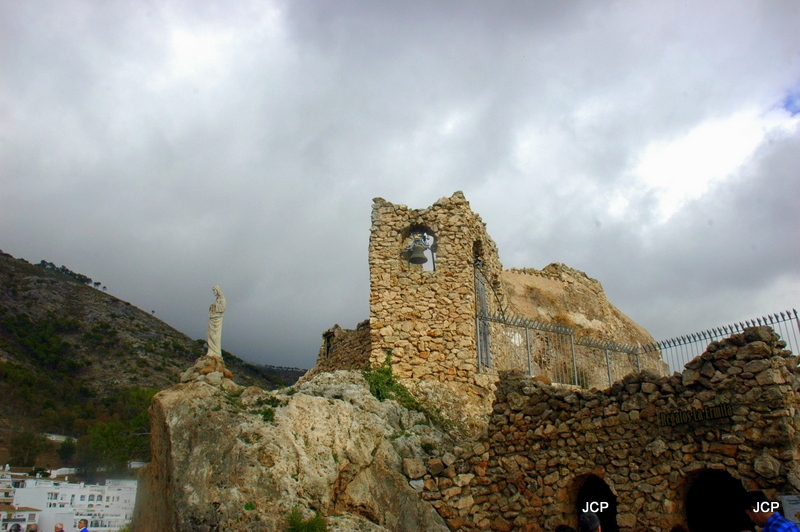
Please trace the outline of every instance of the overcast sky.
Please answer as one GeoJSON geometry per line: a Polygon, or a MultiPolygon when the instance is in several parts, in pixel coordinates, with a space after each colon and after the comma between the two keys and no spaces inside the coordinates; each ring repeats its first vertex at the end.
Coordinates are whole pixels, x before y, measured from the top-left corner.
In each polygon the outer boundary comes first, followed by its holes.
{"type": "Polygon", "coordinates": [[[251,362],[312,367],[323,331],[335,323],[351,328],[369,315],[367,254],[372,197],[421,209],[461,189],[498,245],[504,267],[543,267],[557,260],[602,282],[611,302],[660,339],[800,306],[800,3],[793,1],[648,2],[644,1],[398,2],[295,1],[279,2],[25,2],[0,2],[0,250],[33,262],[45,259],[101,281],[112,292],[195,338],[204,338],[212,285],[221,284],[228,300],[222,347],[251,362]]]}

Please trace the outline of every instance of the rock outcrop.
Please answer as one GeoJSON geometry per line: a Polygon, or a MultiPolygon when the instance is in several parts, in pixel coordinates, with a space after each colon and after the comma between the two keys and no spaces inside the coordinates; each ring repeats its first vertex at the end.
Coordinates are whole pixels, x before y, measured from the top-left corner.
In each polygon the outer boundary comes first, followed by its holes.
{"type": "Polygon", "coordinates": [[[540,270],[530,268],[503,270],[501,278],[511,306],[516,314],[550,324],[566,325],[574,329],[577,337],[588,337],[600,340],[617,342],[634,346],[655,343],[653,337],[643,328],[610,303],[599,281],[590,277],[583,272],[560,263],[553,263],[540,270]]]}
{"type": "Polygon", "coordinates": [[[197,531],[273,531],[286,529],[286,516],[295,507],[310,515],[316,512],[329,517],[329,530],[448,531],[441,517],[419,494],[423,482],[415,479],[423,458],[435,458],[454,447],[449,436],[428,422],[422,413],[405,409],[392,400],[380,402],[371,395],[367,383],[359,372],[340,371],[322,374],[295,387],[274,394],[255,387],[242,388],[218,371],[203,375],[196,369],[185,374],[187,381],[156,394],[151,407],[152,462],[142,470],[133,527],[138,532],[197,531]]]}

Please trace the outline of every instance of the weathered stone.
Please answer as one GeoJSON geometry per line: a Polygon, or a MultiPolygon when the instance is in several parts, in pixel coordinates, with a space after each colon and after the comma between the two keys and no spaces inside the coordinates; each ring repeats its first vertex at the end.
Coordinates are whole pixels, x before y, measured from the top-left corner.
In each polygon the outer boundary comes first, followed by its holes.
{"type": "Polygon", "coordinates": [[[630,513],[622,513],[617,515],[617,523],[622,527],[628,528],[632,528],[636,526],[637,519],[635,515],[630,513]]]}
{"type": "Polygon", "coordinates": [[[780,474],[781,468],[780,462],[765,452],[764,452],[756,458],[754,463],[754,467],[755,472],[767,479],[771,479],[776,477],[780,474]]]}
{"type": "Polygon", "coordinates": [[[404,458],[402,463],[403,467],[403,471],[406,476],[411,479],[417,479],[421,478],[426,474],[427,470],[422,460],[418,459],[410,458],[404,458]]]}
{"type": "Polygon", "coordinates": [[[771,368],[763,371],[756,376],[756,380],[758,384],[762,386],[776,384],[783,384],[786,382],[783,376],[779,370],[771,368]]]}
{"type": "Polygon", "coordinates": [[[435,476],[439,474],[443,471],[445,467],[441,459],[435,458],[437,459],[431,459],[428,461],[427,468],[428,472],[432,475],[435,476]]]}
{"type": "Polygon", "coordinates": [[[688,369],[683,372],[682,377],[682,384],[685,386],[689,386],[695,383],[699,380],[700,376],[699,372],[689,369],[688,369]]]}
{"type": "Polygon", "coordinates": [[[761,359],[756,359],[758,360],[753,360],[746,363],[743,368],[743,372],[756,374],[769,367],[769,363],[765,360],[761,359]]]}
{"type": "Polygon", "coordinates": [[[475,475],[466,473],[460,474],[455,477],[454,481],[455,485],[462,487],[469,485],[469,484],[475,475]]]}
{"type": "Polygon", "coordinates": [[[493,520],[491,522],[491,530],[501,532],[511,532],[513,529],[513,523],[508,521],[502,517],[498,516],[493,520]]]}
{"type": "Polygon", "coordinates": [[[420,479],[416,479],[418,480],[413,480],[409,481],[409,485],[417,492],[421,492],[425,487],[424,480],[420,479]]]}
{"type": "Polygon", "coordinates": [[[757,342],[763,342],[768,344],[776,339],[773,336],[774,333],[770,332],[766,327],[749,327],[744,329],[743,333],[746,342],[750,343],[757,342]]]}

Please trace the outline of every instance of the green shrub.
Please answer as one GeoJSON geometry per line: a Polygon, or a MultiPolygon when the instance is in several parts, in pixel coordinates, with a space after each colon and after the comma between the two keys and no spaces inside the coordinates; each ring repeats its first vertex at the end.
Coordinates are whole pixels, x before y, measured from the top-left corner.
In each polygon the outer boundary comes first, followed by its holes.
{"type": "Polygon", "coordinates": [[[263,405],[265,404],[269,406],[274,407],[284,406],[284,402],[277,398],[272,396],[267,396],[258,399],[257,402],[258,405],[263,405]]]}
{"type": "Polygon", "coordinates": [[[255,505],[251,502],[247,502],[246,504],[245,502],[244,509],[247,511],[251,511],[255,509],[255,505]]]}
{"type": "Polygon", "coordinates": [[[437,411],[427,408],[420,404],[402,384],[397,381],[392,372],[391,351],[388,351],[386,359],[381,365],[375,368],[363,370],[362,374],[367,382],[371,393],[380,401],[391,399],[396,401],[405,408],[423,413],[429,419],[440,427],[446,429],[453,429],[457,428],[452,422],[442,417],[437,411]]]}
{"type": "Polygon", "coordinates": [[[263,410],[260,413],[264,421],[269,423],[273,423],[274,421],[275,413],[274,409],[268,407],[263,410]]]}
{"type": "Polygon", "coordinates": [[[395,379],[392,372],[391,355],[388,351],[386,359],[381,365],[375,368],[363,370],[362,374],[367,382],[372,395],[382,402],[388,399],[392,399],[396,401],[406,408],[414,410],[421,411],[421,407],[406,388],[395,379]]]}
{"type": "Polygon", "coordinates": [[[298,508],[294,508],[289,514],[287,521],[287,532],[327,532],[327,525],[325,520],[318,512],[314,517],[307,520],[303,519],[302,511],[298,508]]]}

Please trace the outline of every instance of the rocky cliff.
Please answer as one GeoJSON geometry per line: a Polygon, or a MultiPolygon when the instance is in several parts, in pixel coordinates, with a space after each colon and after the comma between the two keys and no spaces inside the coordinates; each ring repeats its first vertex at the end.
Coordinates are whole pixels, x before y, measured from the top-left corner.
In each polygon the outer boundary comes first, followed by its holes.
{"type": "Polygon", "coordinates": [[[426,471],[423,460],[445,456],[454,445],[449,435],[429,423],[424,414],[403,408],[394,401],[377,401],[360,372],[339,371],[321,374],[295,387],[272,393],[256,387],[241,388],[218,371],[204,374],[202,359],[192,370],[184,374],[185,381],[155,395],[151,408],[152,438],[152,461],[141,473],[133,530],[141,532],[204,531],[285,531],[287,514],[293,509],[301,509],[307,516],[317,512],[328,517],[329,530],[448,531],[437,511],[419,497],[426,471]]]}
{"type": "Polygon", "coordinates": [[[590,277],[583,272],[560,263],[553,263],[539,271],[531,268],[504,270],[501,277],[512,310],[519,315],[546,323],[566,325],[575,329],[576,336],[628,344],[633,346],[654,343],[653,337],[643,328],[609,302],[600,282],[590,277]]]}

